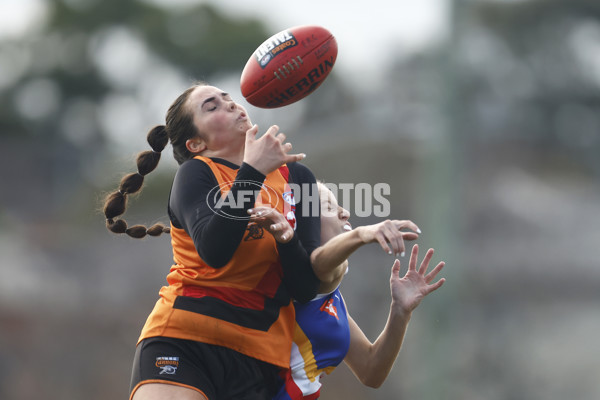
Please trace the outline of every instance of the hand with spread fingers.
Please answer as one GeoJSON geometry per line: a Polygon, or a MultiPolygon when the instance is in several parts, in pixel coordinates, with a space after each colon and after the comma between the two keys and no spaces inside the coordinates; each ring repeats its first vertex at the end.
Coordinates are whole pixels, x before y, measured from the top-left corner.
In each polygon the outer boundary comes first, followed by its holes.
{"type": "Polygon", "coordinates": [[[243,161],[250,165],[260,172],[266,175],[280,167],[284,164],[299,161],[305,158],[305,154],[288,154],[292,148],[291,143],[285,142],[286,134],[279,132],[279,127],[276,125],[271,126],[262,137],[257,138],[258,126],[254,124],[246,133],[245,147],[243,161]]]}
{"type": "Polygon", "coordinates": [[[390,280],[390,285],[392,296],[392,307],[407,314],[411,313],[420,303],[424,297],[441,287],[445,281],[444,277],[432,284],[432,282],[443,268],[445,263],[440,261],[431,272],[427,273],[428,267],[434,253],[434,249],[429,249],[426,253],[418,269],[417,268],[417,262],[419,251],[419,247],[416,243],[412,249],[408,269],[402,279],[399,275],[400,269],[400,261],[396,259],[393,265],[390,280]]]}

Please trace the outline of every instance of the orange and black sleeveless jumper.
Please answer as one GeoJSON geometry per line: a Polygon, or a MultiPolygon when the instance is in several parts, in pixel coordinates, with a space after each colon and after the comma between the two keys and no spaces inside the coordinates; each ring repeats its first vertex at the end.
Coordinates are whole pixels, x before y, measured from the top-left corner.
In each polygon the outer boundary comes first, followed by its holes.
{"type": "Polygon", "coordinates": [[[160,297],[146,322],[139,339],[160,336],[192,340],[227,347],[254,358],[285,368],[289,367],[289,357],[295,321],[291,295],[309,300],[315,295],[318,282],[310,266],[310,254],[318,245],[320,236],[318,215],[298,216],[296,233],[293,240],[284,245],[278,244],[270,234],[248,220],[246,210],[261,202],[269,205],[285,215],[289,212],[289,201],[284,200],[284,193],[289,192],[289,182],[292,175],[303,183],[313,183],[314,177],[307,168],[297,164],[285,166],[265,176],[247,164],[239,167],[224,160],[197,157],[182,164],[175,178],[170,198],[169,209],[174,264],[167,277],[168,286],[161,287],[160,297]],[[223,206],[218,200],[233,200],[223,206]]]}

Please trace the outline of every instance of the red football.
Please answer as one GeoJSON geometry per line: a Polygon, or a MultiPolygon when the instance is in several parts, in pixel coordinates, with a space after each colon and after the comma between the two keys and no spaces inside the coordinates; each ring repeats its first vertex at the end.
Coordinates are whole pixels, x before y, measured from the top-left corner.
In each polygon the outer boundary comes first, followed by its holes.
{"type": "Polygon", "coordinates": [[[259,46],[250,58],[242,71],[240,85],[242,94],[250,104],[262,108],[276,108],[291,104],[305,97],[314,91],[325,79],[331,71],[336,60],[338,49],[335,37],[325,28],[318,26],[298,26],[280,32],[272,36],[259,46]]]}

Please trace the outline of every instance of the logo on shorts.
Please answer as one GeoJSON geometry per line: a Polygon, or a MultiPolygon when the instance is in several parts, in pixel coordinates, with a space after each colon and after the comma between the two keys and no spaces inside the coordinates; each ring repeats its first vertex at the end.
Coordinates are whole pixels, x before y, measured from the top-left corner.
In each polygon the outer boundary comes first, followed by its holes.
{"type": "Polygon", "coordinates": [[[162,370],[158,374],[166,374],[173,375],[176,373],[179,363],[179,357],[172,357],[165,356],[161,357],[157,357],[154,365],[162,370]]]}

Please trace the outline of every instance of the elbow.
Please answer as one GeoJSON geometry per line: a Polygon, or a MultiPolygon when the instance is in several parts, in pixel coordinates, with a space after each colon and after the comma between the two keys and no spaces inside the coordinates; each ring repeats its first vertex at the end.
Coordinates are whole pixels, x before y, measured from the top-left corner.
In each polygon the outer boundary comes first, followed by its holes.
{"type": "Polygon", "coordinates": [[[228,263],[230,259],[221,254],[217,252],[203,251],[200,246],[196,246],[197,252],[200,257],[206,264],[212,268],[219,269],[224,267],[228,263]]]}
{"type": "Polygon", "coordinates": [[[348,261],[346,260],[331,272],[327,277],[327,282],[325,283],[339,285],[341,282],[348,268],[348,261]]]}
{"type": "Polygon", "coordinates": [[[307,303],[314,298],[317,292],[316,289],[314,292],[306,290],[298,290],[293,293],[291,293],[291,297],[298,303],[302,304],[306,304],[307,303]]]}
{"type": "Polygon", "coordinates": [[[311,301],[317,295],[320,284],[320,282],[310,269],[310,275],[303,277],[299,276],[291,277],[285,277],[283,282],[292,298],[298,303],[305,304],[311,301]]]}
{"type": "Polygon", "coordinates": [[[361,377],[360,382],[364,385],[371,388],[376,389],[380,388],[383,384],[385,380],[385,376],[383,379],[379,376],[367,375],[368,376],[361,377]]]}
{"type": "Polygon", "coordinates": [[[321,283],[320,288],[322,289],[319,291],[323,293],[332,291],[336,289],[340,284],[346,272],[347,268],[347,261],[346,261],[333,270],[326,274],[322,274],[322,275],[318,277],[321,283]]]}
{"type": "Polygon", "coordinates": [[[332,268],[325,263],[318,261],[319,256],[321,248],[318,248],[311,256],[311,263],[314,273],[321,283],[328,286],[341,281],[346,272],[348,263],[345,261],[341,264],[334,268],[332,268]]]}
{"type": "Polygon", "coordinates": [[[311,283],[302,288],[302,290],[297,290],[293,293],[292,297],[293,297],[295,301],[301,304],[305,304],[309,302],[314,299],[317,294],[320,283],[318,279],[315,276],[311,283]]]}
{"type": "Polygon", "coordinates": [[[364,385],[371,388],[376,389],[380,388],[382,385],[384,381],[382,380],[368,380],[362,383],[364,384],[364,385]]]}
{"type": "MultiPolygon", "coordinates": [[[[307,303],[315,297],[313,294],[313,296],[307,295],[297,295],[293,297],[295,301],[300,304],[305,304],[307,303]]],[[[316,293],[315,294],[316,296],[316,293]]]]}
{"type": "Polygon", "coordinates": [[[385,371],[380,368],[367,362],[364,368],[359,372],[355,374],[361,383],[366,386],[375,389],[377,389],[381,387],[389,375],[389,371],[385,371]]]}

